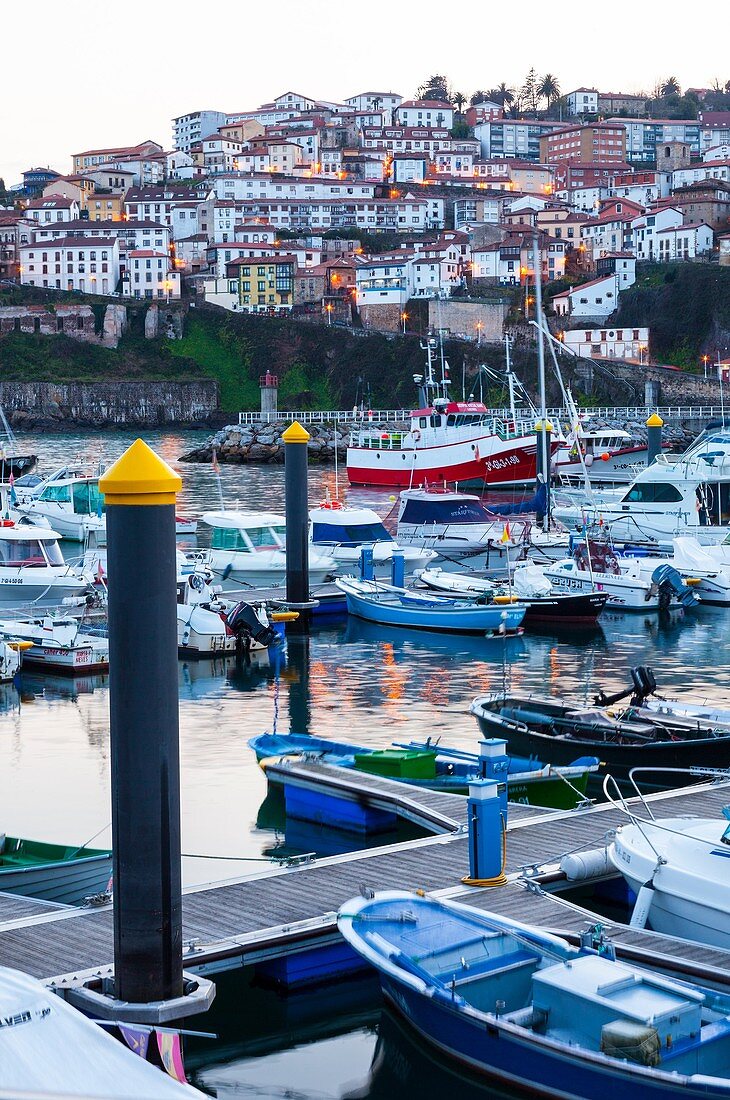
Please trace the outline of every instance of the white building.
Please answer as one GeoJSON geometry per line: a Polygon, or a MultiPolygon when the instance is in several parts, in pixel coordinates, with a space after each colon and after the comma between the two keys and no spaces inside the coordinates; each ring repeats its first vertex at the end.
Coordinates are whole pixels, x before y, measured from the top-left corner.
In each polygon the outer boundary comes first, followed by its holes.
{"type": "Polygon", "coordinates": [[[301,179],[293,177],[279,177],[270,175],[238,176],[231,175],[218,177],[211,182],[218,199],[231,199],[235,200],[250,199],[330,200],[372,199],[375,194],[375,183],[370,181],[336,180],[326,177],[306,177],[301,179]]]}
{"type": "Polygon", "coordinates": [[[676,226],[657,230],[655,237],[655,257],[660,261],[690,260],[702,256],[707,257],[712,249],[714,241],[714,234],[712,228],[705,223],[683,223],[676,226]]]}
{"type": "Polygon", "coordinates": [[[180,298],[180,273],[170,268],[169,255],[150,249],[132,250],[127,256],[128,266],[123,281],[123,295],[135,298],[160,299],[168,301],[180,298]]]}
{"type": "Polygon", "coordinates": [[[712,160],[705,160],[700,164],[685,168],[675,170],[672,174],[672,189],[705,180],[721,180],[725,182],[730,182],[730,158],[712,160]]]}
{"type": "Polygon", "coordinates": [[[94,238],[63,237],[53,240],[23,245],[20,249],[20,282],[29,285],[92,294],[110,295],[116,293],[120,275],[118,238],[110,236],[94,238]]]}
{"type": "Polygon", "coordinates": [[[359,112],[372,111],[384,111],[389,114],[403,102],[403,97],[396,93],[388,92],[364,92],[346,99],[345,103],[359,112]]]}
{"type": "Polygon", "coordinates": [[[401,102],[395,109],[393,115],[395,124],[410,127],[442,128],[449,130],[453,127],[454,119],[454,109],[450,104],[432,100],[409,100],[401,102]]]}
{"type": "Polygon", "coordinates": [[[607,318],[618,306],[618,278],[616,274],[610,274],[580,285],[553,297],[552,304],[557,315],[564,316],[594,318],[607,318]]]}
{"type": "Polygon", "coordinates": [[[389,256],[364,262],[362,266],[356,269],[356,293],[358,308],[387,305],[403,308],[411,295],[411,262],[414,254],[405,253],[402,257],[389,256]]]}
{"type": "Polygon", "coordinates": [[[214,132],[227,121],[227,115],[223,112],[211,110],[203,110],[188,113],[173,119],[173,139],[174,149],[189,153],[192,145],[200,142],[203,137],[214,132]]]}
{"type": "Polygon", "coordinates": [[[80,218],[80,206],[77,200],[56,194],[46,195],[30,201],[25,211],[26,217],[35,221],[42,225],[46,224],[71,221],[80,218]]]}
{"type": "Polygon", "coordinates": [[[585,358],[598,357],[644,361],[649,347],[650,329],[645,327],[638,328],[602,329],[567,329],[562,335],[562,340],[566,347],[578,355],[585,358]]]}
{"type": "Polygon", "coordinates": [[[638,261],[658,260],[658,234],[666,230],[672,230],[682,225],[683,221],[682,211],[673,207],[665,207],[659,210],[650,211],[633,219],[631,224],[633,236],[633,251],[638,261]]]}
{"type": "Polygon", "coordinates": [[[64,237],[81,239],[87,244],[95,243],[102,238],[115,237],[119,240],[120,267],[124,270],[126,253],[134,249],[150,248],[169,253],[171,240],[171,232],[169,227],[158,223],[133,220],[117,221],[89,221],[82,218],[74,221],[61,224],[56,223],[39,228],[33,235],[34,243],[43,244],[60,239],[64,237]]]}
{"type": "Polygon", "coordinates": [[[574,116],[588,114],[598,114],[598,90],[596,89],[582,87],[571,92],[566,95],[567,105],[569,114],[574,116]]]}
{"type": "Polygon", "coordinates": [[[243,143],[217,134],[210,134],[202,139],[202,146],[203,166],[207,175],[215,175],[237,171],[239,166],[239,158],[243,150],[243,143]]]}

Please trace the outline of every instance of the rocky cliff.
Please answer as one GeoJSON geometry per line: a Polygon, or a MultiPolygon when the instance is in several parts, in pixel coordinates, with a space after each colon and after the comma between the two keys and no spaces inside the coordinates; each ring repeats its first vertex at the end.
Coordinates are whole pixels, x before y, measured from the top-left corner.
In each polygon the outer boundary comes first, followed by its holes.
{"type": "Polygon", "coordinates": [[[153,382],[0,382],[0,402],[13,426],[26,428],[63,429],[70,426],[102,428],[115,427],[207,426],[218,407],[218,384],[213,380],[184,382],[157,381],[153,382]]]}

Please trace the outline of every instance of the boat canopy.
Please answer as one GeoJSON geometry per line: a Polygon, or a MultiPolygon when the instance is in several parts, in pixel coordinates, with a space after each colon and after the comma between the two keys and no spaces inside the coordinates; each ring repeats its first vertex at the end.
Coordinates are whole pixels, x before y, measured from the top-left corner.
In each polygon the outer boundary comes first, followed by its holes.
{"type": "Polygon", "coordinates": [[[0,529],[0,567],[39,566],[57,566],[65,564],[61,551],[57,543],[58,536],[53,532],[43,530],[41,538],[34,530],[31,538],[29,527],[25,527],[19,530],[15,529],[15,537],[9,539],[10,529],[0,529]]]}
{"type": "Polygon", "coordinates": [[[338,504],[328,503],[321,507],[311,510],[309,514],[312,525],[312,543],[327,544],[335,543],[341,546],[353,547],[376,542],[388,542],[393,541],[391,534],[387,531],[376,512],[367,508],[341,508],[338,504]]]}
{"type": "Polygon", "coordinates": [[[445,495],[422,493],[406,497],[404,508],[399,520],[400,523],[417,525],[430,524],[448,525],[489,523],[493,521],[493,515],[477,497],[452,494],[445,495]]]}
{"type": "Polygon", "coordinates": [[[286,521],[282,514],[259,512],[247,512],[231,510],[204,513],[202,520],[210,526],[220,528],[246,530],[254,530],[272,527],[286,527],[286,521]]]}

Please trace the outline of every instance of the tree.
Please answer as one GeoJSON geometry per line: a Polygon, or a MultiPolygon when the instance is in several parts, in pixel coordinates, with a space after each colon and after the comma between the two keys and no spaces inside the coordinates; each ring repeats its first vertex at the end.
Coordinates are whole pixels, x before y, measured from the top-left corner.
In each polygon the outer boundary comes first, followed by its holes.
{"type": "Polygon", "coordinates": [[[503,81],[499,86],[488,93],[488,98],[498,103],[505,109],[514,103],[515,99],[515,94],[514,90],[506,85],[503,81]]]}
{"type": "Polygon", "coordinates": [[[681,96],[681,89],[679,83],[676,78],[672,76],[665,81],[661,86],[661,96],[666,97],[672,95],[681,96]]]}
{"type": "Polygon", "coordinates": [[[546,100],[548,112],[554,100],[558,100],[561,94],[559,83],[556,77],[552,74],[548,73],[542,79],[537,90],[538,95],[546,100]]]}
{"type": "Polygon", "coordinates": [[[436,74],[427,79],[418,89],[416,94],[418,99],[441,101],[449,104],[452,100],[449,82],[446,76],[440,74],[436,74]]]}
{"type": "Polygon", "coordinates": [[[485,100],[491,98],[491,94],[480,89],[473,93],[470,97],[469,102],[471,106],[473,106],[480,102],[485,100]]]}
{"type": "Polygon", "coordinates": [[[474,133],[473,128],[468,125],[463,119],[456,119],[450,132],[452,138],[460,140],[474,137],[474,133]]]}
{"type": "Polygon", "coordinates": [[[521,101],[524,109],[536,116],[538,108],[539,96],[537,75],[533,66],[529,71],[520,92],[521,101]]]}
{"type": "Polygon", "coordinates": [[[453,104],[458,112],[461,112],[466,102],[466,97],[462,93],[458,92],[453,95],[452,100],[453,104]]]}

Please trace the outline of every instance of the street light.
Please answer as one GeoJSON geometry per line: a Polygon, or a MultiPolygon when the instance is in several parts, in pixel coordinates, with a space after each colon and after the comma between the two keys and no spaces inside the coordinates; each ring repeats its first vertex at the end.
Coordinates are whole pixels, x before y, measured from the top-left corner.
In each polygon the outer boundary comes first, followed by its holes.
{"type": "Polygon", "coordinates": [[[327,303],[325,308],[328,316],[328,326],[331,326],[332,320],[332,312],[334,307],[331,303],[327,303]]]}
{"type": "Polygon", "coordinates": [[[643,366],[643,357],[644,353],[647,349],[645,345],[641,344],[639,345],[640,365],[643,366]]]}
{"type": "Polygon", "coordinates": [[[481,343],[481,335],[483,324],[480,320],[476,324],[478,340],[478,347],[481,343]]]}
{"type": "Polygon", "coordinates": [[[404,336],[406,333],[406,322],[408,318],[408,315],[404,310],[401,314],[402,330],[404,336]]]}
{"type": "Polygon", "coordinates": [[[706,354],[701,357],[704,367],[704,378],[707,379],[707,364],[709,360],[709,356],[706,354]]]}

